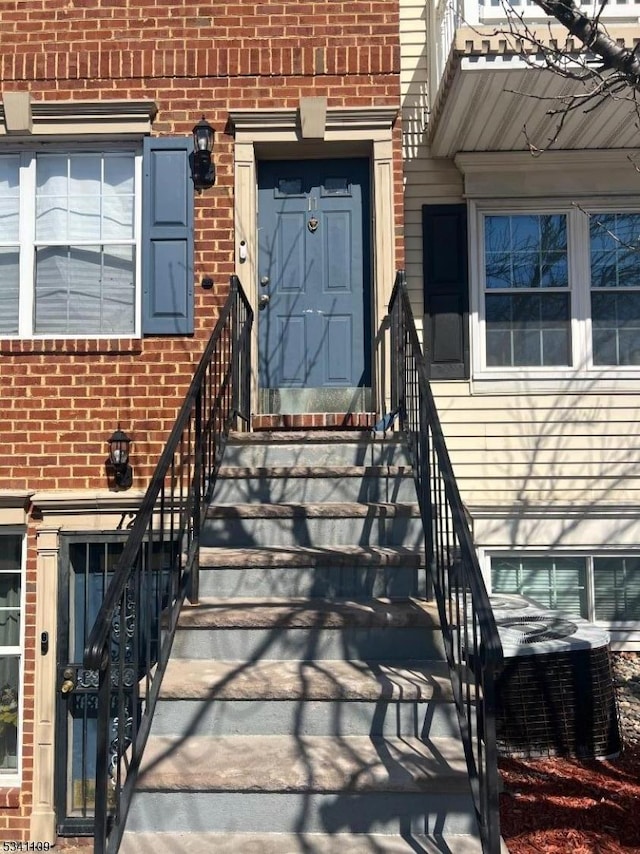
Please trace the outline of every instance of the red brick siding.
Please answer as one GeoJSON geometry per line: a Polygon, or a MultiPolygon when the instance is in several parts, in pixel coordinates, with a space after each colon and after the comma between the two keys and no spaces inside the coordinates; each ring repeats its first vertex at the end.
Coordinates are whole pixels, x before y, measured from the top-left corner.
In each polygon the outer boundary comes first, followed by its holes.
{"type": "MultiPolygon", "coordinates": [[[[118,422],[133,437],[132,456],[136,487],[144,487],[165,440],[234,271],[233,192],[233,139],[226,131],[229,108],[296,107],[302,95],[326,95],[330,107],[400,105],[398,0],[324,0],[316,2],[179,2],[175,0],[0,0],[0,87],[6,91],[29,90],[34,100],[150,98],[160,107],[153,127],[156,134],[188,134],[202,113],[216,129],[216,185],[196,198],[195,262],[196,333],[194,337],[110,340],[0,341],[0,390],[3,412],[3,464],[0,468],[0,489],[105,489],[106,441],[118,422]],[[198,287],[204,273],[215,279],[213,291],[198,287]]],[[[0,841],[27,840],[33,783],[33,690],[35,653],[35,535],[31,529],[28,549],[23,760],[23,783],[20,790],[0,790],[0,841]]],[[[402,263],[402,215],[401,132],[395,128],[395,203],[397,258],[402,263]]]]}

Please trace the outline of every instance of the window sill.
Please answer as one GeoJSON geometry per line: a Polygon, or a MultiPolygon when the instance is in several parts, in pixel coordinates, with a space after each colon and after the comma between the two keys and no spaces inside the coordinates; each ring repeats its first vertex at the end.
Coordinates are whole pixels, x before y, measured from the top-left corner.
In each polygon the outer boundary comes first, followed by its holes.
{"type": "Polygon", "coordinates": [[[640,390],[640,368],[635,366],[633,368],[612,370],[608,369],[584,371],[557,370],[549,373],[529,372],[520,371],[516,372],[475,373],[471,380],[471,394],[476,395],[551,393],[634,392],[640,390]]]}
{"type": "Polygon", "coordinates": [[[57,338],[55,339],[0,339],[0,355],[35,355],[58,354],[76,354],[99,355],[138,354],[142,352],[142,340],[138,338],[57,338]]]}

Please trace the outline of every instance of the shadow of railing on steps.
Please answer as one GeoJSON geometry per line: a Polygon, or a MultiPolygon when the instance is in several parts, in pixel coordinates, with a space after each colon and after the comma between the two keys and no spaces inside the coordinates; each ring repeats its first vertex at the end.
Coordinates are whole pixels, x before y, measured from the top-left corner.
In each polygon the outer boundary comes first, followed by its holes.
{"type": "Polygon", "coordinates": [[[421,348],[407,291],[404,271],[398,271],[389,306],[390,326],[390,352],[395,355],[392,363],[391,412],[399,414],[401,430],[405,433],[413,458],[418,496],[425,533],[428,566],[438,608],[462,734],[475,808],[484,850],[488,854],[500,852],[499,797],[495,712],[495,681],[502,664],[502,648],[463,504],[450,460],[428,377],[426,362],[421,348]]]}
{"type": "Polygon", "coordinates": [[[231,276],[229,295],[200,361],[139,510],[84,650],[84,666],[98,672],[98,686],[94,854],[118,851],[141,757],[148,735],[179,612],[186,595],[193,603],[198,601],[198,566],[200,527],[213,490],[226,436],[239,420],[247,421],[250,411],[251,335],[253,313],[237,276],[231,276]]]}

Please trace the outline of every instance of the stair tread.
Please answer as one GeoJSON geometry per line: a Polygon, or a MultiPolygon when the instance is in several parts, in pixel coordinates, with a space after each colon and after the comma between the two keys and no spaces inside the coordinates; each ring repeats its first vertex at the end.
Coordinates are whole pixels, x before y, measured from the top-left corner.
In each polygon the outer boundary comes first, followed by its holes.
{"type": "Polygon", "coordinates": [[[216,661],[208,659],[170,659],[160,688],[160,698],[168,700],[184,699],[285,700],[349,700],[368,701],[389,700],[405,702],[435,700],[452,701],[452,691],[446,661],[387,663],[374,664],[360,661],[323,660],[315,661],[294,661],[266,660],[254,662],[234,661],[216,661]]]}
{"type": "Polygon", "coordinates": [[[394,445],[406,443],[403,435],[393,434],[385,436],[373,433],[369,430],[327,430],[316,429],[302,432],[282,430],[251,432],[231,432],[226,446],[235,445],[287,444],[296,445],[323,444],[353,444],[376,445],[390,444],[394,445]]]}
{"type": "Polygon", "coordinates": [[[382,598],[362,601],[315,598],[228,598],[202,597],[197,605],[185,605],[181,611],[178,622],[178,628],[339,628],[347,626],[374,627],[438,627],[439,623],[436,604],[413,598],[395,601],[382,598]]]}
{"type": "Polygon", "coordinates": [[[272,503],[258,504],[254,503],[212,504],[207,509],[207,518],[317,518],[356,518],[369,517],[373,518],[420,517],[419,503],[369,502],[293,502],[291,503],[272,503]]]}
{"type": "Polygon", "coordinates": [[[210,851],[216,854],[373,854],[408,854],[412,852],[460,854],[482,854],[481,840],[473,836],[448,834],[441,836],[411,834],[408,838],[374,833],[361,834],[343,833],[334,834],[308,833],[218,833],[194,832],[190,833],[149,832],[124,835],[119,854],[199,854],[210,851]]]}
{"type": "Polygon", "coordinates": [[[230,548],[226,547],[200,546],[200,567],[240,566],[244,567],[291,566],[314,566],[338,563],[345,564],[402,565],[425,566],[424,549],[404,546],[374,547],[354,546],[336,546],[329,545],[316,547],[290,546],[230,548]]]}
{"type": "Polygon", "coordinates": [[[138,790],[269,792],[417,792],[436,791],[440,794],[468,792],[469,783],[463,748],[458,738],[440,737],[425,740],[415,737],[323,736],[272,735],[190,736],[152,736],[148,739],[137,782],[138,790]]]}
{"type": "Polygon", "coordinates": [[[363,477],[381,478],[388,477],[411,477],[413,473],[412,467],[405,465],[348,465],[338,466],[316,465],[307,466],[301,465],[272,465],[248,466],[226,465],[222,464],[218,474],[218,479],[271,477],[276,478],[324,478],[363,477]]]}

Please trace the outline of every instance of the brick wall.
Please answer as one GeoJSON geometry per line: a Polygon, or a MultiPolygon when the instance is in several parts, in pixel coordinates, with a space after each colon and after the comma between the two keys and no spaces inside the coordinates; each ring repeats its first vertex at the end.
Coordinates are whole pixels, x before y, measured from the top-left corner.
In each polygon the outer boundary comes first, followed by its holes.
{"type": "MultiPolygon", "coordinates": [[[[399,13],[397,0],[324,0],[316,2],[179,2],[175,0],[0,0],[0,86],[3,91],[29,90],[34,100],[154,98],[160,110],[152,128],[156,134],[188,134],[202,113],[216,129],[216,185],[196,198],[196,335],[192,338],[146,338],[142,340],[0,341],[0,389],[3,411],[3,462],[0,468],[0,489],[105,489],[106,441],[119,422],[134,439],[132,454],[136,487],[144,487],[168,433],[203,345],[213,325],[233,270],[233,138],[225,132],[229,108],[296,107],[302,95],[326,95],[330,107],[399,105],[399,13]],[[215,280],[214,290],[202,290],[198,284],[205,273],[215,280]]],[[[30,535],[27,578],[23,783],[20,792],[0,790],[0,841],[28,839],[28,817],[32,801],[35,562],[35,542],[30,535]]],[[[397,252],[402,257],[401,137],[397,127],[395,141],[397,252]]]]}

